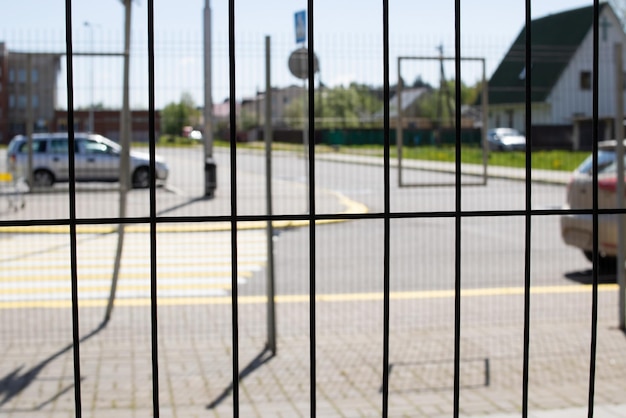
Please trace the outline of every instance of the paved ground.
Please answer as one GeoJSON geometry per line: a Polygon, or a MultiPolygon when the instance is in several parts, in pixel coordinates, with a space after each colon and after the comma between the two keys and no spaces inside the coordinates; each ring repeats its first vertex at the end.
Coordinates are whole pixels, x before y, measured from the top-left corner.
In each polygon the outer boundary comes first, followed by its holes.
{"type": "MultiPolygon", "coordinates": [[[[159,306],[158,360],[160,417],[233,417],[232,328],[230,304],[208,304],[159,306]]],[[[0,310],[0,417],[75,417],[71,313],[69,309],[20,308],[0,310]]],[[[378,300],[318,300],[315,354],[316,415],[320,417],[374,417],[382,415],[382,302],[378,300]]],[[[153,397],[149,306],[116,306],[111,320],[102,328],[102,307],[80,307],[80,358],[82,417],[151,417],[153,397]]],[[[239,353],[239,415],[243,417],[310,417],[311,359],[307,300],[285,300],[277,304],[278,330],[277,353],[274,357],[266,350],[265,303],[246,298],[238,309],[239,353]]],[[[409,311],[417,323],[435,308],[454,307],[452,298],[392,300],[390,344],[389,417],[449,417],[453,415],[454,343],[453,314],[432,326],[414,326],[402,316],[409,311]]],[[[523,295],[503,295],[504,302],[492,307],[488,296],[463,298],[464,319],[483,314],[488,305],[491,319],[462,326],[460,373],[460,411],[462,417],[521,417],[522,390],[523,321],[512,323],[498,320],[506,309],[523,310],[523,295]]],[[[591,323],[584,313],[566,321],[532,320],[530,329],[529,416],[535,418],[588,417],[591,323]]],[[[626,417],[626,334],[614,327],[615,291],[600,292],[594,404],[595,417],[626,417]]],[[[533,296],[533,312],[542,312],[545,318],[569,305],[589,303],[589,290],[557,300],[543,295],[533,296]]],[[[363,210],[354,202],[348,202],[330,192],[315,202],[333,211],[363,210]]],[[[203,213],[200,201],[185,205],[185,211],[203,213]]],[[[228,205],[229,195],[217,194],[218,205],[228,205]]],[[[566,181],[568,174],[563,172],[560,178],[546,181],[566,181]]]]}

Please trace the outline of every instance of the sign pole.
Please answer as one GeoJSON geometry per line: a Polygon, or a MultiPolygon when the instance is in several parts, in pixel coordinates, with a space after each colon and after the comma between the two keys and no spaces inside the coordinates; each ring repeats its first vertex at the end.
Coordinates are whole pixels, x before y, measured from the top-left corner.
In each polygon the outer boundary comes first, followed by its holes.
{"type": "MultiPolygon", "coordinates": [[[[302,77],[301,76],[303,85],[303,121],[302,134],[303,152],[305,163],[305,180],[307,185],[309,184],[308,149],[308,123],[307,119],[308,111],[307,107],[308,101],[307,80],[308,76],[308,72],[306,72],[308,65],[302,65],[302,63],[307,61],[301,57],[300,65],[301,75],[307,74],[302,77]]],[[[301,43],[301,50],[306,51],[305,41],[306,43],[306,10],[302,10],[294,14],[295,32],[295,36],[296,44],[301,43]]],[[[307,204],[307,213],[310,213],[310,201],[307,204]]]]}
{"type": "Polygon", "coordinates": [[[275,299],[275,278],[274,251],[273,238],[274,234],[273,225],[271,218],[273,214],[272,201],[272,158],[271,154],[272,144],[272,125],[271,74],[271,46],[270,37],[266,36],[265,40],[266,60],[266,78],[264,139],[266,156],[266,209],[268,217],[266,233],[267,237],[267,255],[268,259],[266,284],[267,298],[267,346],[273,355],[277,355],[276,330],[275,299]]]}

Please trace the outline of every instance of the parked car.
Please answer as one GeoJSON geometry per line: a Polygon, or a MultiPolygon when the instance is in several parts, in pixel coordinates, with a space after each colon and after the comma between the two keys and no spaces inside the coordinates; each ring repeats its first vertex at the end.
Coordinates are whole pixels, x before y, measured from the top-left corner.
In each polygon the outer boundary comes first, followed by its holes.
{"type": "Polygon", "coordinates": [[[509,128],[497,128],[488,130],[487,134],[488,146],[491,151],[510,151],[517,150],[524,151],[526,147],[526,140],[525,136],[515,129],[509,128]]]}
{"type": "MultiPolygon", "coordinates": [[[[617,169],[616,150],[617,140],[599,142],[598,149],[598,208],[602,209],[617,208],[616,188],[617,182],[617,169]]],[[[562,238],[566,244],[579,248],[589,261],[593,261],[593,216],[589,214],[568,214],[561,216],[560,222],[562,238]]],[[[590,154],[579,166],[574,172],[567,187],[567,197],[564,209],[593,209],[593,158],[590,154]]],[[[616,262],[618,238],[617,215],[612,214],[598,215],[598,266],[601,271],[614,271],[616,267],[616,262]]]]}
{"type": "MultiPolygon", "coordinates": [[[[97,181],[108,182],[119,181],[121,146],[108,138],[97,134],[77,133],[75,137],[75,177],[78,182],[97,181]]],[[[58,182],[67,182],[69,178],[68,133],[38,133],[33,135],[32,151],[32,178],[34,187],[49,187],[58,182]]],[[[9,170],[17,176],[27,178],[28,154],[28,144],[26,136],[18,135],[11,140],[7,153],[8,164],[9,170]]],[[[130,151],[130,165],[131,183],[134,188],[145,188],[150,186],[149,161],[148,154],[130,151]]],[[[156,156],[156,181],[163,184],[168,176],[168,167],[162,158],[156,156]]]]}

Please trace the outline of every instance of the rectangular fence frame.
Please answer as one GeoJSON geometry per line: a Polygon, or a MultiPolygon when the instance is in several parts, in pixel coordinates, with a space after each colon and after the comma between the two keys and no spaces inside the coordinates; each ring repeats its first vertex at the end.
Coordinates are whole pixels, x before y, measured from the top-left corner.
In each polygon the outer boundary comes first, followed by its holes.
{"type": "MultiPolygon", "coordinates": [[[[417,56],[399,56],[397,60],[398,81],[396,94],[397,98],[396,139],[398,174],[398,187],[430,187],[453,186],[457,183],[441,182],[422,182],[410,183],[403,181],[403,148],[404,144],[403,131],[403,117],[401,93],[403,88],[401,73],[401,68],[402,61],[430,61],[434,60],[441,61],[456,61],[479,62],[482,64],[481,96],[482,122],[481,144],[482,154],[482,173],[479,177],[480,181],[466,182],[462,185],[487,185],[488,177],[488,145],[487,141],[488,91],[488,83],[486,79],[486,62],[485,58],[473,57],[463,57],[457,56],[453,57],[417,56]]],[[[460,100],[455,100],[455,115],[456,113],[456,108],[460,106],[460,100]]],[[[460,146],[460,140],[457,140],[456,146],[460,146]]],[[[457,119],[456,124],[461,123],[457,119]]],[[[457,76],[461,73],[457,71],[457,76]]],[[[457,133],[457,138],[461,137],[457,133]]]]}

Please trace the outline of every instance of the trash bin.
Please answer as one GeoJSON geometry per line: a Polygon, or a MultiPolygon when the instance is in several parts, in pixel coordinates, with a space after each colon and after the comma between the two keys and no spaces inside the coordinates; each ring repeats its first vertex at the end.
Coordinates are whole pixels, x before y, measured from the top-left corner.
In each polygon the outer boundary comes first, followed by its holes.
{"type": "Polygon", "coordinates": [[[210,158],[206,158],[205,163],[204,169],[205,175],[205,197],[211,198],[214,197],[215,190],[217,186],[216,169],[216,164],[213,158],[208,157],[210,158]]]}

